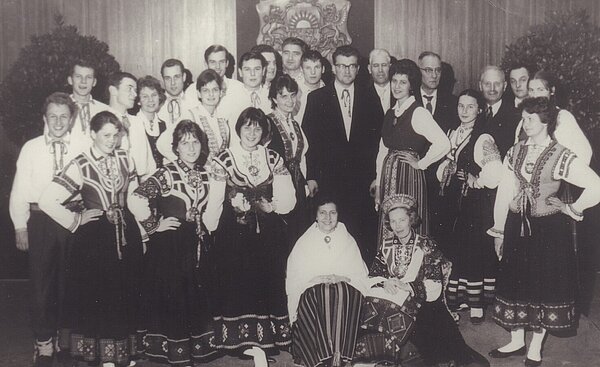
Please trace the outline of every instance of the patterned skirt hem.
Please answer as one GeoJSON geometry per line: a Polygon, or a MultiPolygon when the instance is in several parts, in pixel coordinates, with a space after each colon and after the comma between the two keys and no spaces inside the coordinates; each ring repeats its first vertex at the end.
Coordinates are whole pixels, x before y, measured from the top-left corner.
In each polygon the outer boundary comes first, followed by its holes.
{"type": "Polygon", "coordinates": [[[130,335],[124,339],[110,339],[87,337],[81,334],[70,333],[70,348],[71,354],[75,359],[79,358],[89,362],[99,360],[103,363],[115,363],[119,364],[128,362],[132,356],[137,355],[137,340],[136,335],[130,335]]]}
{"type": "Polygon", "coordinates": [[[173,365],[184,365],[193,360],[201,362],[206,361],[218,351],[211,346],[211,342],[214,337],[212,331],[198,336],[193,336],[176,340],[169,338],[165,335],[153,333],[147,333],[142,337],[144,349],[144,354],[150,358],[168,362],[173,365]]]}
{"type": "Polygon", "coordinates": [[[513,301],[504,299],[497,296],[494,307],[493,318],[495,322],[506,329],[525,328],[530,328],[536,330],[542,328],[553,331],[562,331],[576,328],[575,306],[573,302],[568,302],[552,304],[546,303],[535,303],[523,301],[513,301]]]}
{"type": "Polygon", "coordinates": [[[242,315],[237,317],[230,317],[218,316],[214,317],[214,325],[215,335],[211,342],[211,346],[217,349],[228,350],[233,350],[249,346],[255,346],[263,348],[281,348],[291,345],[291,334],[289,320],[288,316],[260,315],[242,315]]]}

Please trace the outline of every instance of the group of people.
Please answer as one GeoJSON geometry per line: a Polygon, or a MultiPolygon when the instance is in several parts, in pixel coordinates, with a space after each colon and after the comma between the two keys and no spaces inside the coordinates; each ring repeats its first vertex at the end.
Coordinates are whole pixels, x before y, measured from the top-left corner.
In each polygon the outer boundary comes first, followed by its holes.
{"type": "Polygon", "coordinates": [[[149,75],[139,79],[124,71],[108,76],[107,105],[91,97],[96,80],[94,63],[80,59],[66,76],[73,94],[57,92],[48,97],[43,107],[44,133],[22,146],[9,204],[19,249],[29,251],[36,366],[51,366],[55,353],[69,351],[73,358],[93,364],[128,366],[141,355],[174,366],[190,366],[225,354],[267,362],[284,350],[290,350],[296,364],[304,366],[341,366],[352,363],[400,363],[412,358],[407,349],[415,348],[427,364],[489,365],[486,359],[466,344],[457,326],[458,311],[468,309],[471,323],[480,324],[489,305],[495,321],[512,333],[510,343],[488,353],[494,359],[526,354],[526,366],[541,365],[544,334],[576,327],[574,255],[569,228],[600,200],[600,178],[589,168],[592,148],[572,115],[556,103],[557,81],[552,75],[517,64],[509,70],[510,90],[503,70],[493,65],[483,68],[478,90],[466,89],[456,97],[440,84],[443,60],[434,52],[424,51],[416,61],[392,58],[386,50],[376,49],[369,54],[369,83],[357,83],[361,55],[351,46],[339,46],[332,55],[332,81],[324,76],[329,62],[298,38],[287,38],[280,52],[267,45],[257,45],[237,62],[240,81],[225,74],[231,68],[229,51],[221,45],[209,46],[204,55],[207,68],[193,82],[180,59],[166,59],[161,68],[161,81],[149,75]],[[531,344],[525,348],[525,330],[534,330],[531,344]]]}

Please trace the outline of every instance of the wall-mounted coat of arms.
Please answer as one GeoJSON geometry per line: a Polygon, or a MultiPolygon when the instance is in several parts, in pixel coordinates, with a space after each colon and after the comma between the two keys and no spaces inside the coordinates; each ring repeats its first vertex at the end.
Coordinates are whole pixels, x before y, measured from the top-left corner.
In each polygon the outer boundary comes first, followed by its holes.
{"type": "Polygon", "coordinates": [[[350,44],[352,40],[347,30],[347,21],[351,3],[347,0],[261,0],[256,6],[260,21],[260,27],[257,39],[257,44],[271,44],[275,49],[280,50],[283,41],[289,37],[296,37],[305,41],[310,48],[318,50],[326,58],[339,46],[350,44]]]}

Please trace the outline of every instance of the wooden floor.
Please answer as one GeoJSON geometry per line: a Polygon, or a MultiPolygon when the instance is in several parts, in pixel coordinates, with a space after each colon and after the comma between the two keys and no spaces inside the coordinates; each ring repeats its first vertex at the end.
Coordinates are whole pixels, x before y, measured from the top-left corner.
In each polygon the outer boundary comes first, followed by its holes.
{"type": "MultiPolygon", "coordinates": [[[[29,325],[28,290],[29,283],[25,281],[0,281],[0,367],[31,367],[32,345],[31,333],[29,325]]],[[[543,352],[543,367],[589,367],[600,366],[600,286],[597,286],[589,317],[581,317],[576,335],[569,337],[548,336],[543,352]]],[[[483,324],[476,326],[468,322],[468,313],[460,323],[460,328],[469,345],[484,355],[490,350],[506,343],[509,337],[508,332],[493,323],[488,316],[483,324]]],[[[253,366],[252,361],[243,361],[229,357],[224,357],[202,366],[210,367],[243,366],[253,366]]],[[[523,366],[523,357],[514,357],[503,360],[490,360],[492,366],[503,367],[523,366]]],[[[270,367],[292,367],[293,363],[289,354],[283,352],[270,367]]],[[[164,365],[148,362],[140,362],[137,366],[150,367],[159,367],[164,365]]],[[[55,362],[56,367],[61,365],[55,362]]]]}

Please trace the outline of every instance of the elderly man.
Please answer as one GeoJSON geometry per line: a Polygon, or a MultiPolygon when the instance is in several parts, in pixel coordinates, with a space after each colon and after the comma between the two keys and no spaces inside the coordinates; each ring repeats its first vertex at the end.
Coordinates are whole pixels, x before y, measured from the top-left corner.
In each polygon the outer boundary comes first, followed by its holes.
{"type": "Polygon", "coordinates": [[[384,49],[375,49],[370,52],[368,70],[372,79],[372,85],[380,100],[384,113],[388,111],[390,107],[394,106],[395,100],[391,92],[389,77],[389,72],[391,60],[391,57],[388,51],[384,49]]]}

